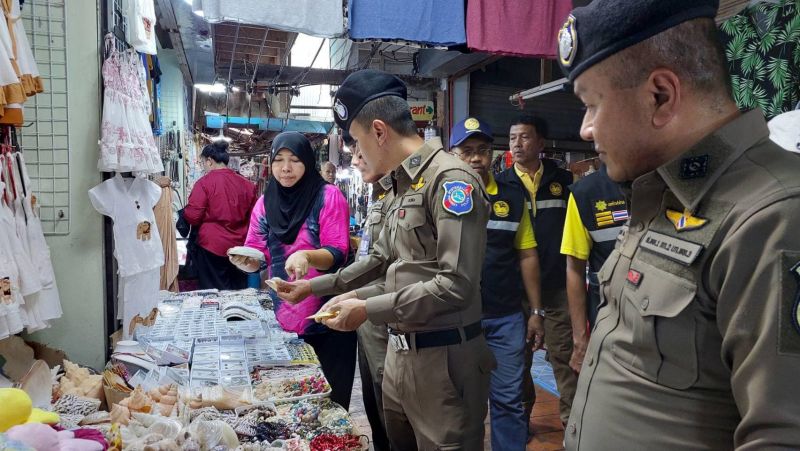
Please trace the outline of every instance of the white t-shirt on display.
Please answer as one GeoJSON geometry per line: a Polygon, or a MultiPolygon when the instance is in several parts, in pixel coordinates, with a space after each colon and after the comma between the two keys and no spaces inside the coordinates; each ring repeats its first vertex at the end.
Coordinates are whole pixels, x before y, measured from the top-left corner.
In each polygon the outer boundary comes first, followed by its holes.
{"type": "Polygon", "coordinates": [[[161,196],[161,188],[156,184],[144,178],[123,179],[120,173],[88,191],[90,199],[97,212],[112,218],[114,222],[113,226],[115,249],[114,254],[117,260],[120,276],[125,277],[163,266],[165,260],[160,237],[157,228],[153,209],[161,196]]]}

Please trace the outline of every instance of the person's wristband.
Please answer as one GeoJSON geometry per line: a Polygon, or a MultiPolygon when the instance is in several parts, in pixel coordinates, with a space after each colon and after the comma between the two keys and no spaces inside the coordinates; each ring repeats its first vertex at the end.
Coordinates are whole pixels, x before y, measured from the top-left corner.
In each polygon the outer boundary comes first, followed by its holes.
{"type": "Polygon", "coordinates": [[[537,315],[543,318],[547,317],[546,316],[546,313],[544,309],[532,309],[531,311],[531,315],[537,315]]]}

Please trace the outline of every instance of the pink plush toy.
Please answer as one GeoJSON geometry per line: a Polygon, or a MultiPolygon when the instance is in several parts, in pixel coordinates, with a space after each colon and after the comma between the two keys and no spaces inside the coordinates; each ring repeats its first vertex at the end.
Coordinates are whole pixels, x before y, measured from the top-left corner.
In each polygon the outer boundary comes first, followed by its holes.
{"type": "Polygon", "coordinates": [[[6,435],[10,438],[24,443],[34,448],[38,451],[103,451],[103,445],[96,441],[74,438],[74,433],[70,431],[62,431],[58,432],[48,425],[32,423],[13,427],[7,431],[6,435]]]}

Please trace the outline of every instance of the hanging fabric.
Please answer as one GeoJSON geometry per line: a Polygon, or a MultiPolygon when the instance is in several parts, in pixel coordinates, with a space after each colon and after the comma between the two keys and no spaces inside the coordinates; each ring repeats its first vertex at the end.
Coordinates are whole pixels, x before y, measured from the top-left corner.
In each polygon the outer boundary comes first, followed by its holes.
{"type": "Polygon", "coordinates": [[[557,46],[557,32],[572,10],[572,0],[530,0],[526,1],[506,0],[470,0],[467,4],[467,18],[466,22],[467,46],[475,50],[508,55],[543,58],[555,58],[557,46]]]}
{"type": "Polygon", "coordinates": [[[740,109],[745,110],[760,108],[768,120],[793,109],[800,100],[800,0],[782,0],[775,2],[762,2],[752,6],[721,24],[720,28],[730,72],[734,98],[740,109]]]}
{"type": "Polygon", "coordinates": [[[178,292],[178,284],[177,279],[179,268],[177,249],[176,230],[172,205],[172,191],[170,178],[166,177],[160,177],[155,181],[161,187],[161,195],[154,209],[156,222],[161,240],[162,247],[164,252],[165,262],[160,271],[160,289],[174,292],[178,292]]]}
{"type": "Polygon", "coordinates": [[[156,18],[153,0],[128,0],[128,12],[129,24],[127,30],[127,39],[129,44],[138,52],[154,55],[157,53],[156,38],[155,30],[156,18]]]}
{"type": "Polygon", "coordinates": [[[466,43],[465,16],[464,0],[349,0],[350,38],[356,40],[372,40],[397,39],[437,46],[452,46],[466,43]]]}
{"type": "Polygon", "coordinates": [[[103,64],[102,72],[105,87],[98,170],[106,172],[132,172],[142,174],[160,173],[164,169],[149,120],[151,106],[145,80],[145,70],[139,55],[131,51],[119,52],[114,45],[113,35],[108,34],[106,38],[105,46],[108,56],[103,64]]]}
{"type": "Polygon", "coordinates": [[[284,0],[239,0],[235,1],[221,0],[194,0],[193,7],[194,12],[202,11],[204,19],[210,23],[229,22],[258,25],[285,31],[301,33],[316,37],[331,38],[339,37],[345,34],[343,5],[342,0],[293,0],[289,8],[284,0]]]}

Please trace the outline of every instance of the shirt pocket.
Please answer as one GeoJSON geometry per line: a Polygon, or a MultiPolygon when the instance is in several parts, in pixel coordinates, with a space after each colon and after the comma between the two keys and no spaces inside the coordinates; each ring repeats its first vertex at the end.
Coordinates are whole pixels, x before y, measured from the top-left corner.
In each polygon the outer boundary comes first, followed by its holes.
{"type": "Polygon", "coordinates": [[[693,385],[698,377],[697,322],[697,309],[694,302],[697,290],[695,283],[634,259],[630,269],[642,274],[638,288],[627,281],[620,304],[621,322],[617,330],[618,336],[612,349],[615,360],[630,371],[658,384],[675,389],[685,389],[693,385]]]}
{"type": "Polygon", "coordinates": [[[380,210],[374,210],[369,213],[367,224],[370,227],[374,227],[383,222],[384,218],[384,213],[380,210]]]}
{"type": "Polygon", "coordinates": [[[398,213],[397,242],[398,243],[397,250],[399,258],[406,261],[417,261],[429,259],[434,251],[433,247],[430,242],[427,224],[427,217],[425,209],[421,207],[402,207],[398,213]]]}

